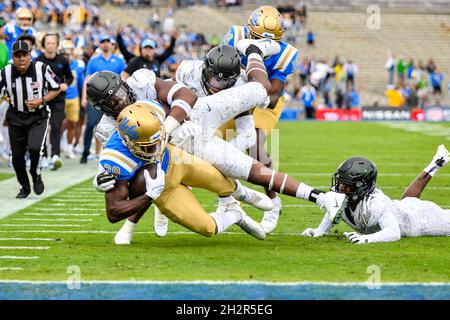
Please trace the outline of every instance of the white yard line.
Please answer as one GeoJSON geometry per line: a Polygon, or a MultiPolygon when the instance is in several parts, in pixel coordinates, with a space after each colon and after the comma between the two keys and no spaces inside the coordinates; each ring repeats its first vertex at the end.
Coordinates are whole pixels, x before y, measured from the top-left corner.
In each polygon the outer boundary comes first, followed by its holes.
{"type": "MultiPolygon", "coordinates": [[[[93,161],[88,162],[88,164],[79,164],[79,159],[74,159],[72,160],[65,160],[62,168],[56,171],[43,171],[42,174],[45,186],[45,190],[43,194],[39,196],[36,195],[32,192],[27,199],[16,199],[15,197],[20,188],[20,187],[15,177],[0,181],[0,219],[27,207],[50,196],[60,192],[69,187],[79,183],[87,179],[92,177],[96,174],[99,162],[93,161]]],[[[6,170],[2,170],[2,172],[14,173],[13,169],[10,168],[6,170]]],[[[92,194],[96,194],[96,190],[93,190],[92,194]]]]}
{"type": "Polygon", "coordinates": [[[84,225],[74,224],[0,224],[0,227],[84,227],[84,225]]]}
{"type": "Polygon", "coordinates": [[[59,241],[63,239],[49,238],[23,238],[14,237],[10,238],[0,238],[0,241],[59,241]]]}
{"type": "MultiPolygon", "coordinates": [[[[75,208],[71,207],[70,210],[71,211],[96,211],[96,208],[75,208]]],[[[57,210],[56,208],[35,208],[32,210],[41,211],[51,211],[53,212],[57,210]]],[[[62,207],[61,209],[63,209],[62,207]]]]}
{"type": "MultiPolygon", "coordinates": [[[[70,208],[72,211],[74,203],[65,203],[59,202],[61,203],[50,203],[45,206],[56,207],[72,207],[70,208]]],[[[95,207],[100,208],[105,206],[101,204],[83,203],[82,206],[85,207],[95,207]]],[[[78,203],[80,202],[79,200],[78,203]]],[[[95,208],[90,208],[93,209],[95,208]]]]}
{"type": "Polygon", "coordinates": [[[24,269],[21,267],[0,267],[0,271],[19,271],[24,269]]]}
{"type": "Polygon", "coordinates": [[[0,256],[0,259],[5,259],[20,260],[24,260],[39,259],[39,256],[0,256]]]}
{"type": "Polygon", "coordinates": [[[0,246],[0,250],[47,250],[51,248],[47,246],[0,246]]]}
{"type": "Polygon", "coordinates": [[[27,212],[29,213],[24,213],[25,216],[100,216],[103,214],[101,213],[92,214],[82,213],[45,213],[27,212]]]}
{"type": "Polygon", "coordinates": [[[75,218],[71,219],[61,218],[52,218],[48,219],[44,218],[16,218],[18,219],[13,219],[11,220],[18,221],[48,221],[52,222],[57,221],[65,221],[80,222],[84,222],[93,221],[93,219],[83,219],[75,218]]]}

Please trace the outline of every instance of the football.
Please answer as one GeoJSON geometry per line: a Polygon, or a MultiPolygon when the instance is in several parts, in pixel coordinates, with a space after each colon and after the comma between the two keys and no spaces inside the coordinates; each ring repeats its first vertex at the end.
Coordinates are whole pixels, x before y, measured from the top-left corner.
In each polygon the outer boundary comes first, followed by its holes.
{"type": "Polygon", "coordinates": [[[129,186],[129,196],[130,198],[134,198],[144,194],[146,191],[146,186],[144,174],[144,170],[148,170],[152,179],[156,178],[156,164],[152,163],[153,164],[148,164],[145,166],[139,169],[132,180],[130,181],[129,186]]]}

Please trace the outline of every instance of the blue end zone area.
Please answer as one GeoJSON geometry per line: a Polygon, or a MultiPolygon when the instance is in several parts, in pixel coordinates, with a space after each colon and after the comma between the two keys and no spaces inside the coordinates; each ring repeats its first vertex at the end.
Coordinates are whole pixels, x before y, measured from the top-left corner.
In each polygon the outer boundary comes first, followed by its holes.
{"type": "Polygon", "coordinates": [[[357,300],[450,300],[450,284],[393,284],[383,285],[378,289],[369,289],[366,284],[323,284],[305,283],[297,284],[243,283],[210,283],[168,282],[164,283],[136,282],[82,282],[79,289],[69,289],[65,282],[6,282],[0,282],[0,300],[35,300],[59,299],[68,300],[74,299],[81,300],[132,300],[234,300],[328,300],[332,299],[357,300]]]}

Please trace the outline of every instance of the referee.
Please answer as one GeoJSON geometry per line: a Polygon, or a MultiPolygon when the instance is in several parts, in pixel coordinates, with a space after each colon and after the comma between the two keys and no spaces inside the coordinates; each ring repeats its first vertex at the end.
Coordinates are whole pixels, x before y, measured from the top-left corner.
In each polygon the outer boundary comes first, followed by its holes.
{"type": "Polygon", "coordinates": [[[31,61],[31,48],[26,40],[18,40],[12,44],[12,56],[13,64],[7,65],[0,73],[0,98],[7,98],[9,102],[9,107],[5,117],[8,123],[13,166],[21,189],[15,198],[25,198],[31,193],[30,182],[26,170],[25,155],[28,150],[30,158],[30,173],[32,177],[34,192],[39,195],[44,191],[44,186],[40,172],[40,160],[48,127],[49,111],[46,103],[54,98],[60,93],[60,87],[53,72],[49,66],[41,62],[31,61]]]}

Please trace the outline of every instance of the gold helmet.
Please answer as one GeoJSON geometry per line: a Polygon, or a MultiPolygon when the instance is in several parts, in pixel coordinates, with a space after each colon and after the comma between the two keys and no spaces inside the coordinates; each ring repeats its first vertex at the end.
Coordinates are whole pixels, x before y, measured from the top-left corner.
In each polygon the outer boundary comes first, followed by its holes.
{"type": "Polygon", "coordinates": [[[61,54],[65,54],[70,55],[72,54],[75,48],[75,47],[74,43],[70,40],[63,40],[59,45],[59,50],[61,54]]]}
{"type": "Polygon", "coordinates": [[[16,21],[17,25],[21,28],[24,28],[31,27],[34,21],[34,16],[31,10],[27,8],[21,7],[16,11],[16,21]]]}
{"type": "Polygon", "coordinates": [[[152,108],[152,104],[159,104],[155,101],[150,102],[142,101],[138,101],[126,107],[120,112],[117,119],[119,134],[126,145],[135,156],[145,161],[152,163],[161,161],[166,145],[165,133],[162,129],[162,119],[156,110],[152,108]]]}
{"type": "Polygon", "coordinates": [[[271,6],[261,6],[252,12],[248,20],[247,26],[251,35],[255,38],[268,38],[272,39],[276,41],[280,41],[284,35],[285,29],[283,19],[281,15],[277,9],[271,6]]]}

